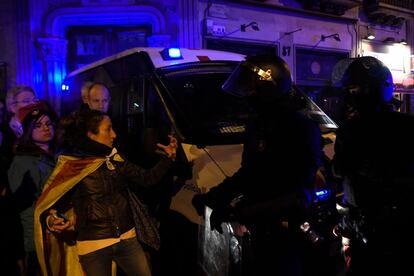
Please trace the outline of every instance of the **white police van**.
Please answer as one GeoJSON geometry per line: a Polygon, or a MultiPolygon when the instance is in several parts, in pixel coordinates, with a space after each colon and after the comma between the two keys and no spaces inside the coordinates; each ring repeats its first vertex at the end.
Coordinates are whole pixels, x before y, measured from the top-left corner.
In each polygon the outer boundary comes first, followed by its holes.
{"type": "MultiPolygon", "coordinates": [[[[241,163],[242,146],[246,124],[249,115],[247,103],[243,99],[239,99],[222,92],[221,86],[238,63],[244,59],[244,55],[234,53],[202,49],[154,48],[133,48],[81,68],[67,75],[62,86],[62,113],[66,114],[80,107],[81,101],[81,87],[86,82],[98,82],[107,86],[111,94],[110,115],[117,133],[120,147],[130,160],[149,167],[158,159],[154,152],[156,142],[165,142],[168,132],[173,132],[182,144],[182,158],[184,162],[191,165],[191,179],[172,185],[172,202],[167,201],[171,209],[176,211],[194,224],[203,224],[191,204],[191,199],[194,193],[206,191],[237,171],[241,163]]],[[[216,265],[211,263],[216,261],[225,250],[220,253],[218,249],[229,248],[230,238],[220,238],[217,233],[210,233],[208,226],[202,239],[216,242],[205,244],[204,257],[213,251],[216,258],[204,258],[202,262],[207,274],[220,275],[216,265]]],[[[322,130],[328,135],[338,127],[315,103],[303,95],[307,102],[307,111],[311,117],[319,122],[322,130]]],[[[323,187],[315,193],[325,197],[331,192],[323,187]]],[[[220,272],[228,269],[221,267],[220,272]]]]}
{"type": "MultiPolygon", "coordinates": [[[[81,68],[67,75],[62,86],[63,90],[62,113],[66,114],[80,107],[81,101],[81,87],[86,82],[100,82],[107,86],[111,95],[111,101],[109,113],[118,136],[118,144],[129,159],[145,166],[151,166],[157,158],[154,154],[155,144],[160,139],[165,139],[171,130],[183,145],[186,160],[193,165],[193,181],[187,181],[186,187],[192,190],[206,190],[223,180],[225,176],[232,175],[240,165],[244,128],[248,115],[248,108],[244,100],[237,99],[221,91],[221,85],[238,63],[245,58],[239,54],[212,50],[165,48],[133,48],[81,68]]],[[[181,210],[194,223],[199,220],[190,204],[181,210]]]]}

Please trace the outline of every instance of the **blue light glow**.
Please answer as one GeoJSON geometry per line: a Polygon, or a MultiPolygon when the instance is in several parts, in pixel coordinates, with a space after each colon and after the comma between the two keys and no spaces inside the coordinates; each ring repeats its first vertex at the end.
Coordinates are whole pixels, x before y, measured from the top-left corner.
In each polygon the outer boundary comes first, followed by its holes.
{"type": "Polygon", "coordinates": [[[315,192],[315,194],[316,196],[319,201],[323,201],[327,199],[328,199],[329,195],[329,191],[325,189],[324,190],[320,190],[315,192]]]}
{"type": "Polygon", "coordinates": [[[172,58],[179,58],[181,57],[181,53],[179,48],[169,48],[168,51],[169,57],[172,58]]]}
{"type": "Polygon", "coordinates": [[[61,87],[62,91],[68,91],[69,90],[69,86],[64,84],[63,83],[61,87]]]}
{"type": "Polygon", "coordinates": [[[160,53],[164,61],[165,60],[170,60],[183,59],[183,57],[179,48],[164,48],[160,53]]]}

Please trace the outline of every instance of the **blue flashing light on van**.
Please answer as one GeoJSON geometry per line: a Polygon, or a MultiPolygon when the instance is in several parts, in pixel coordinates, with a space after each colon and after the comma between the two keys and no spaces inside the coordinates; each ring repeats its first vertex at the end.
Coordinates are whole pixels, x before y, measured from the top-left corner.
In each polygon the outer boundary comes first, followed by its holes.
{"type": "Polygon", "coordinates": [[[162,57],[164,60],[168,60],[183,59],[183,57],[179,48],[164,48],[160,53],[162,57]]]}

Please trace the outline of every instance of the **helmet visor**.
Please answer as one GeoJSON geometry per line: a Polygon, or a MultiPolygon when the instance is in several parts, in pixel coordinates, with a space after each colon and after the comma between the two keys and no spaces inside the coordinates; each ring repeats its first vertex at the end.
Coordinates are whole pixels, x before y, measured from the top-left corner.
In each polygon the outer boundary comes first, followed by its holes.
{"type": "Polygon", "coordinates": [[[333,86],[336,87],[341,87],[345,84],[343,84],[344,76],[349,67],[355,60],[354,58],[347,58],[339,61],[335,64],[332,71],[331,80],[333,86]]]}
{"type": "Polygon", "coordinates": [[[247,67],[241,62],[236,68],[222,86],[222,89],[227,93],[233,95],[237,97],[247,97],[253,95],[255,92],[255,81],[256,75],[247,67]]]}

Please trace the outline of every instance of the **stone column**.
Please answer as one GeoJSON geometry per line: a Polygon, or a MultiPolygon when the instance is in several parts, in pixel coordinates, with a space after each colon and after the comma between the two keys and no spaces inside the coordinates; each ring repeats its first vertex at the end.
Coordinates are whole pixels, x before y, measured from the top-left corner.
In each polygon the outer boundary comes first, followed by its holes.
{"type": "Polygon", "coordinates": [[[180,7],[179,16],[179,46],[189,48],[200,48],[201,46],[200,23],[198,11],[199,7],[199,0],[179,0],[179,9],[180,7]]]}
{"type": "Polygon", "coordinates": [[[66,73],[67,40],[58,38],[37,38],[42,65],[42,87],[43,89],[42,94],[44,99],[48,100],[58,114],[60,114],[61,106],[61,85],[66,73]]]}
{"type": "Polygon", "coordinates": [[[29,12],[29,5],[27,0],[17,0],[15,5],[16,5],[16,37],[16,79],[16,84],[20,85],[23,84],[32,86],[33,85],[31,52],[33,52],[33,45],[31,41],[30,19],[29,12]]]}

